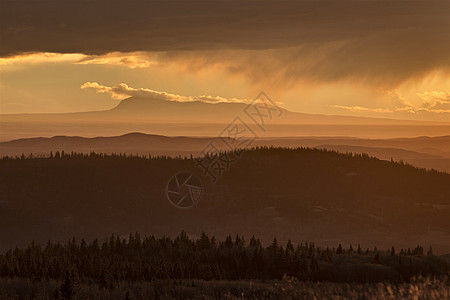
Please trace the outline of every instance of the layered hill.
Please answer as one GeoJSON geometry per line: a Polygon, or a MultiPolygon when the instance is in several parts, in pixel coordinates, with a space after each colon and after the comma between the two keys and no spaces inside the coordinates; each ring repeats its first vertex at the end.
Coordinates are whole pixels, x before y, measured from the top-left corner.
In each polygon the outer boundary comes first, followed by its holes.
{"type": "MultiPolygon", "coordinates": [[[[173,137],[136,133],[130,133],[121,136],[88,138],[82,137],[58,136],[50,138],[36,138],[20,139],[7,142],[0,142],[0,156],[19,156],[23,155],[48,156],[52,152],[61,151],[83,153],[93,152],[110,154],[115,153],[146,155],[195,156],[201,155],[202,151],[212,142],[220,150],[229,150],[226,144],[219,138],[185,137],[173,137]]],[[[365,153],[385,160],[404,161],[418,167],[433,169],[450,173],[450,136],[430,137],[383,139],[329,138],[308,137],[296,138],[258,138],[249,146],[304,147],[311,147],[335,150],[340,152],[365,153]]]]}
{"type": "MultiPolygon", "coordinates": [[[[0,115],[0,141],[6,141],[21,138],[46,136],[71,135],[92,137],[117,135],[133,132],[140,132],[164,135],[203,136],[214,136],[223,131],[237,116],[252,129],[258,136],[271,137],[302,136],[348,136],[372,138],[403,137],[414,137],[424,135],[434,136],[445,135],[450,132],[450,123],[385,119],[298,113],[279,108],[275,111],[271,111],[271,118],[264,118],[265,126],[263,131],[254,122],[261,116],[257,115],[249,116],[245,111],[248,104],[240,103],[209,103],[197,101],[191,102],[179,102],[140,97],[131,97],[120,102],[115,108],[103,111],[55,114],[6,114],[0,115]]],[[[246,112],[268,115],[267,111],[260,107],[258,112],[249,108],[246,112]]]]}

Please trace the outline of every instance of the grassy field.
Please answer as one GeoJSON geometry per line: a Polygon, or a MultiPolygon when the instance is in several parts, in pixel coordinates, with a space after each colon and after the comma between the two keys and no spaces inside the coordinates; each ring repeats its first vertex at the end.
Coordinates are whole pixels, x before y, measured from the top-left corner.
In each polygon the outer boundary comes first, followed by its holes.
{"type": "MultiPolygon", "coordinates": [[[[280,281],[213,281],[191,280],[158,280],[150,282],[135,282],[131,283],[123,282],[107,289],[100,288],[97,283],[76,285],[72,299],[220,299],[450,299],[450,284],[448,276],[438,279],[419,277],[408,283],[395,284],[387,283],[355,284],[356,283],[305,282],[299,281],[294,278],[285,277],[280,281]]],[[[61,282],[53,281],[34,282],[24,279],[1,278],[0,283],[0,299],[70,299],[70,297],[65,298],[58,292],[61,282]]]]}

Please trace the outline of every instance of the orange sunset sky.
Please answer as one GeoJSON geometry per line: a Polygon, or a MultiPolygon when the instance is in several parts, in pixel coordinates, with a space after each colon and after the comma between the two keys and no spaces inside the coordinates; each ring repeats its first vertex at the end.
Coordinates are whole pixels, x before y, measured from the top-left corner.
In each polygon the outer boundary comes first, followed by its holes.
{"type": "Polygon", "coordinates": [[[135,95],[164,94],[169,98],[181,101],[208,99],[212,101],[237,102],[252,98],[263,90],[287,109],[299,112],[440,121],[450,121],[450,1],[257,1],[243,1],[238,5],[227,5],[227,1],[196,1],[194,6],[175,1],[150,1],[110,2],[95,1],[33,1],[21,6],[19,1],[2,1],[1,17],[0,70],[0,110],[2,114],[90,111],[110,109],[123,99],[135,95]]]}

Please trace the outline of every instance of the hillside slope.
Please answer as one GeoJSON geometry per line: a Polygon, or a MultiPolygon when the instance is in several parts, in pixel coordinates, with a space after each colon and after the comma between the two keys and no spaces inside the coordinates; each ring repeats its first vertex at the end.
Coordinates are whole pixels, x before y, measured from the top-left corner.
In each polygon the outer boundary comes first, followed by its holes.
{"type": "Polygon", "coordinates": [[[248,236],[257,235],[269,243],[275,235],[282,241],[289,239],[296,241],[313,240],[319,245],[335,245],[339,243],[360,244],[364,247],[408,247],[415,244],[432,245],[436,253],[450,252],[450,174],[429,172],[404,165],[382,161],[364,156],[353,156],[318,150],[302,149],[290,150],[277,148],[246,151],[240,159],[235,159],[229,170],[213,184],[190,159],[136,158],[92,156],[86,158],[81,156],[46,159],[0,159],[0,248],[5,249],[16,245],[23,245],[33,240],[41,241],[66,239],[72,236],[89,238],[109,235],[113,232],[123,236],[138,230],[141,234],[176,235],[183,229],[194,236],[206,231],[219,237],[236,233],[248,236]],[[173,175],[180,171],[196,173],[205,186],[200,202],[193,208],[184,210],[173,207],[165,196],[166,184],[173,175]]]}

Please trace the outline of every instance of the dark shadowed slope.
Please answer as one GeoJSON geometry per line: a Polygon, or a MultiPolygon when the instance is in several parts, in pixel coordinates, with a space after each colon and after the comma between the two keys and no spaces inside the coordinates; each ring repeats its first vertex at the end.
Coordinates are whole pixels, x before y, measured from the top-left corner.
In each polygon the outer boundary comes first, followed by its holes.
{"type": "Polygon", "coordinates": [[[296,242],[313,239],[319,245],[360,244],[364,247],[409,247],[416,244],[432,245],[437,253],[449,253],[450,246],[450,174],[429,172],[411,167],[361,156],[352,156],[317,150],[268,149],[245,152],[215,184],[209,182],[192,160],[131,158],[94,156],[84,157],[79,156],[48,159],[0,159],[0,247],[6,248],[27,243],[33,240],[66,239],[72,236],[89,238],[109,235],[112,231],[122,236],[138,230],[141,234],[176,235],[183,229],[192,235],[199,235],[203,230],[220,237],[229,234],[258,235],[267,243],[276,235],[283,243],[289,238],[296,242]],[[171,176],[180,171],[195,172],[205,185],[200,203],[191,209],[183,210],[173,207],[165,197],[165,187],[171,176]]]}

